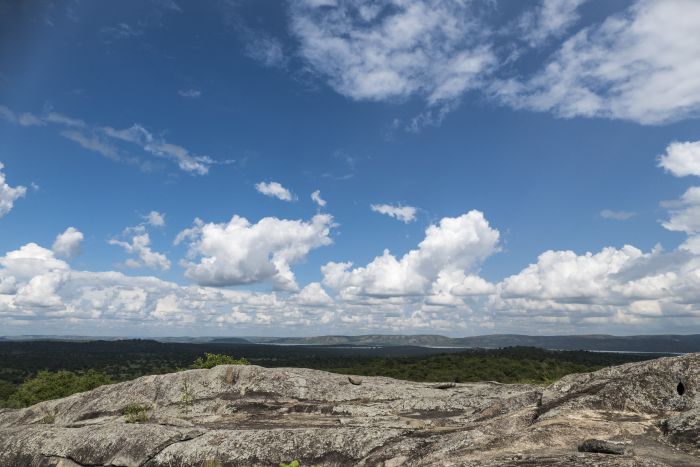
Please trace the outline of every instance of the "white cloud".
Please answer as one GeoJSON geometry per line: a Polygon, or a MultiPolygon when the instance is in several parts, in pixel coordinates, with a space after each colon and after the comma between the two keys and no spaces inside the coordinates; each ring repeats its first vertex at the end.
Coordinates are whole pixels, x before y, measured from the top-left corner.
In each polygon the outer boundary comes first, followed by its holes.
{"type": "Polygon", "coordinates": [[[56,255],[68,258],[76,256],[80,253],[81,244],[84,238],[84,234],[73,227],[68,227],[65,231],[57,236],[52,246],[52,250],[56,255]]]}
{"type": "MultiPolygon", "coordinates": [[[[498,251],[499,232],[491,228],[480,211],[471,211],[456,218],[443,218],[438,225],[432,225],[427,228],[425,237],[416,250],[411,250],[399,260],[387,250],[366,266],[352,269],[352,263],[329,263],[322,267],[324,285],[339,291],[341,297],[352,299],[364,297],[383,297],[420,296],[428,293],[436,281],[449,275],[475,269],[487,257],[498,251]]],[[[455,282],[452,286],[460,285],[455,282]]]]}
{"type": "Polygon", "coordinates": [[[627,211],[620,211],[605,209],[600,212],[600,217],[606,219],[622,221],[632,219],[636,214],[635,212],[627,211]]]}
{"type": "Polygon", "coordinates": [[[254,32],[248,29],[244,32],[245,47],[245,51],[248,56],[266,66],[276,68],[281,68],[285,67],[287,60],[282,43],[276,38],[259,31],[254,32]]]}
{"type": "Polygon", "coordinates": [[[17,122],[22,126],[41,126],[46,125],[41,119],[30,113],[26,112],[18,116],[17,122]]]}
{"type": "Polygon", "coordinates": [[[551,111],[563,117],[602,117],[630,120],[646,124],[657,124],[697,115],[700,108],[700,80],[696,79],[700,71],[700,30],[697,26],[700,15],[700,2],[693,0],[638,0],[627,10],[606,19],[601,25],[585,28],[564,42],[547,66],[532,78],[521,82],[514,80],[496,83],[492,89],[505,102],[517,108],[526,108],[539,111],[551,111]]]}
{"type": "Polygon", "coordinates": [[[301,305],[315,307],[323,307],[333,305],[333,300],[326,292],[319,282],[312,282],[306,286],[299,292],[295,298],[295,301],[301,305]]]}
{"type": "Polygon", "coordinates": [[[277,182],[260,182],[255,185],[256,190],[260,193],[270,197],[274,197],[284,201],[291,202],[294,198],[292,193],[287,189],[277,182]]]}
{"type": "Polygon", "coordinates": [[[77,128],[86,128],[88,125],[82,120],[73,118],[60,113],[54,112],[48,112],[44,119],[44,120],[48,122],[70,127],[77,128]]]}
{"type": "Polygon", "coordinates": [[[679,200],[663,202],[663,206],[669,209],[670,217],[667,221],[662,224],[664,228],[673,231],[684,232],[690,235],[700,234],[700,187],[690,187],[682,196],[679,200]]]}
{"type": "Polygon", "coordinates": [[[673,142],[667,147],[664,155],[660,156],[658,165],[675,176],[682,177],[691,175],[696,176],[700,176],[700,140],[693,142],[673,142]]]}
{"type": "Polygon", "coordinates": [[[119,160],[120,158],[117,148],[106,142],[101,138],[94,134],[86,134],[82,132],[73,130],[66,130],[59,133],[66,138],[77,143],[84,148],[98,153],[112,160],[119,160]]]}
{"type": "Polygon", "coordinates": [[[409,223],[416,220],[417,208],[410,206],[400,206],[402,205],[395,206],[387,204],[372,204],[370,207],[372,211],[392,217],[405,223],[409,223]]]}
{"type": "Polygon", "coordinates": [[[135,256],[135,258],[129,258],[124,264],[130,268],[138,268],[145,267],[153,269],[166,270],[170,269],[171,263],[164,254],[153,251],[150,246],[151,242],[150,235],[145,230],[144,225],[125,229],[124,235],[131,235],[130,241],[125,241],[117,239],[110,239],[108,244],[122,247],[127,254],[135,256]]]}
{"type": "Polygon", "coordinates": [[[191,88],[191,89],[182,90],[178,90],[178,94],[182,97],[189,98],[193,99],[198,98],[203,94],[200,90],[191,88]]]}
{"type": "Polygon", "coordinates": [[[586,0],[541,0],[540,4],[535,8],[526,12],[521,19],[519,25],[522,30],[524,39],[529,42],[532,46],[537,46],[541,44],[551,37],[560,35],[576,22],[579,18],[578,9],[586,0]]]}
{"type": "Polygon", "coordinates": [[[111,138],[135,144],[141,147],[144,151],[156,156],[172,160],[178,165],[181,170],[198,175],[203,175],[208,173],[210,166],[216,162],[209,157],[191,154],[187,149],[181,146],[170,143],[161,138],[155,136],[139,124],[135,124],[128,129],[119,130],[109,127],[105,127],[101,129],[105,135],[111,138]]]}
{"type": "Polygon", "coordinates": [[[276,326],[286,328],[297,327],[312,329],[335,322],[337,315],[332,301],[318,284],[310,284],[297,294],[263,293],[193,286],[182,286],[153,277],[129,276],[113,271],[100,272],[72,270],[67,263],[57,259],[52,251],[31,243],[0,257],[0,322],[4,329],[30,324],[34,330],[54,326],[66,332],[74,332],[78,329],[94,332],[96,328],[104,327],[113,330],[119,325],[128,332],[142,334],[146,328],[156,333],[169,332],[177,328],[183,333],[216,332],[276,326]]]}
{"type": "Polygon", "coordinates": [[[310,251],[319,247],[331,244],[330,231],[333,225],[332,216],[325,214],[318,214],[309,221],[279,219],[271,217],[264,218],[252,225],[246,218],[235,216],[227,223],[218,224],[210,223],[206,224],[198,219],[193,227],[180,233],[175,241],[176,245],[186,240],[190,242],[188,255],[191,261],[199,257],[199,262],[186,261],[182,263],[186,270],[186,276],[202,285],[213,286],[229,286],[269,281],[279,290],[294,290],[298,288],[294,275],[290,268],[292,264],[302,261],[310,251]]]}
{"type": "Polygon", "coordinates": [[[14,206],[14,202],[20,198],[25,196],[26,192],[26,187],[22,186],[11,187],[6,181],[5,173],[3,172],[4,164],[0,161],[0,218],[10,212],[14,206]]]}
{"type": "Polygon", "coordinates": [[[327,203],[322,197],[321,199],[320,190],[316,190],[311,194],[311,198],[313,202],[317,204],[320,207],[325,207],[327,203]]]}
{"type": "Polygon", "coordinates": [[[151,211],[148,215],[144,216],[145,221],[150,225],[154,227],[163,227],[166,225],[165,218],[165,214],[155,211],[151,211]]]}
{"type": "Polygon", "coordinates": [[[17,118],[15,114],[12,110],[7,107],[3,105],[0,105],[0,118],[1,118],[11,123],[15,123],[17,122],[17,118]]]}
{"type": "Polygon", "coordinates": [[[380,2],[339,0],[328,4],[308,1],[294,2],[291,11],[291,30],[301,43],[300,54],[311,67],[327,79],[329,85],[341,94],[356,100],[382,100],[407,97],[415,94],[422,95],[430,105],[459,97],[466,90],[477,86],[483,73],[495,64],[495,57],[489,46],[483,44],[483,26],[477,21],[476,10],[470,2],[385,0],[380,2]]]}

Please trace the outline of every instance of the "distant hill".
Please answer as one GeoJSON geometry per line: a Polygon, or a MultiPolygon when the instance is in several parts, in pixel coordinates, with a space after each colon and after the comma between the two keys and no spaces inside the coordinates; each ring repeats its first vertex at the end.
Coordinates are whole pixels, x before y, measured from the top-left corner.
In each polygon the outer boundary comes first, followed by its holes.
{"type": "Polygon", "coordinates": [[[364,346],[419,346],[442,347],[488,348],[499,348],[517,346],[528,346],[548,349],[571,350],[684,353],[691,352],[700,352],[700,334],[688,335],[649,335],[627,336],[596,335],[558,336],[532,336],[512,334],[496,334],[491,335],[457,338],[435,335],[393,335],[325,336],[298,338],[266,338],[262,339],[248,338],[251,342],[274,344],[299,345],[341,345],[364,346]]]}
{"type": "MultiPolygon", "coordinates": [[[[438,335],[384,335],[379,334],[353,336],[333,335],[309,337],[157,337],[149,340],[166,343],[207,344],[256,344],[379,347],[418,347],[475,348],[494,349],[508,347],[535,347],[553,350],[580,350],[626,352],[679,353],[700,352],[700,334],[688,335],[639,335],[633,336],[587,335],[533,336],[513,334],[500,334],[455,338],[438,335]]],[[[62,336],[50,336],[29,335],[25,336],[10,336],[0,337],[0,341],[33,341],[37,340],[70,341],[114,341],[130,339],[126,337],[62,336]]]]}

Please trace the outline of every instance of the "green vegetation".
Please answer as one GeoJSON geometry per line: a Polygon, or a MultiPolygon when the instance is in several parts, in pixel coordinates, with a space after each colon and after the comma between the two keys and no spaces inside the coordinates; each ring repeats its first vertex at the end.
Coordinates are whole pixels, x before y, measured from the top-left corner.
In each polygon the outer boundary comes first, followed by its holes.
{"type": "Polygon", "coordinates": [[[60,371],[56,372],[40,371],[33,377],[28,379],[17,388],[6,400],[5,405],[12,407],[22,407],[32,405],[41,401],[61,398],[75,393],[87,391],[112,382],[108,375],[94,370],[89,370],[83,374],[79,374],[68,371],[60,371]]]}
{"type": "Polygon", "coordinates": [[[432,382],[448,381],[453,382],[495,381],[503,383],[516,383],[549,384],[568,374],[593,371],[607,366],[598,359],[601,354],[582,352],[559,352],[523,347],[515,347],[505,349],[437,355],[418,358],[374,359],[355,363],[346,367],[332,369],[334,372],[367,376],[385,376],[406,380],[432,382]]]}
{"type": "Polygon", "coordinates": [[[301,467],[300,461],[298,460],[294,460],[287,464],[283,463],[281,463],[280,462],[279,467],[301,467]]]}
{"type": "MultiPolygon", "coordinates": [[[[162,343],[145,340],[125,340],[120,341],[65,342],[59,341],[0,342],[0,407],[21,407],[91,389],[105,384],[133,379],[140,376],[174,372],[184,368],[211,368],[220,364],[253,364],[268,367],[301,367],[319,369],[338,373],[371,376],[387,376],[401,379],[429,382],[465,382],[491,380],[506,383],[525,383],[548,384],[567,374],[592,371],[608,366],[655,358],[660,355],[619,354],[578,351],[550,351],[529,347],[515,347],[500,349],[436,349],[413,347],[364,347],[282,346],[243,344],[196,344],[162,343]],[[240,355],[237,359],[228,355],[240,355]]],[[[180,414],[187,417],[195,395],[184,381],[181,389],[180,414]]]]}
{"type": "Polygon", "coordinates": [[[121,412],[125,419],[126,423],[143,423],[148,421],[148,414],[150,407],[142,404],[132,403],[123,408],[121,412]]]}
{"type": "Polygon", "coordinates": [[[188,416],[192,405],[194,401],[194,395],[192,391],[189,387],[187,380],[184,380],[181,389],[181,393],[180,406],[179,411],[182,416],[188,416]]]}
{"type": "Polygon", "coordinates": [[[244,358],[239,359],[223,354],[215,354],[206,352],[204,357],[200,357],[195,360],[191,367],[195,369],[210,369],[220,365],[247,365],[250,363],[244,358]]]}

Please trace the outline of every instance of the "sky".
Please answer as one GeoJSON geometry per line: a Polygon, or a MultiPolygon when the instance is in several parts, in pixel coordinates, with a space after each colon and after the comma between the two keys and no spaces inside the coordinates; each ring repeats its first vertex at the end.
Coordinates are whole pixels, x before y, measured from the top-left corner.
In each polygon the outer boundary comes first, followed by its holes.
{"type": "Polygon", "coordinates": [[[0,0],[0,335],[55,334],[154,336],[293,336],[382,333],[468,335],[501,333],[548,334],[591,334],[700,333],[700,3],[696,0],[291,0],[212,0],[34,1],[0,0]]]}

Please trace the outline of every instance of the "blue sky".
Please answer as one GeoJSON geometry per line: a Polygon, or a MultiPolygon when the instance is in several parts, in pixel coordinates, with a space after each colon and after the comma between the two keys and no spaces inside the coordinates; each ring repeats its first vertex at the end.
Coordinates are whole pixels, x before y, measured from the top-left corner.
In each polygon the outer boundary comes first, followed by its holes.
{"type": "Polygon", "coordinates": [[[435,333],[459,335],[511,332],[538,334],[607,332],[621,334],[700,331],[700,147],[698,125],[700,102],[700,5],[693,0],[599,1],[595,0],[489,1],[389,0],[377,2],[331,0],[186,2],[177,0],[105,2],[0,2],[0,272],[0,322],[5,334],[72,333],[103,335],[307,335],[327,333],[435,333]]]}

